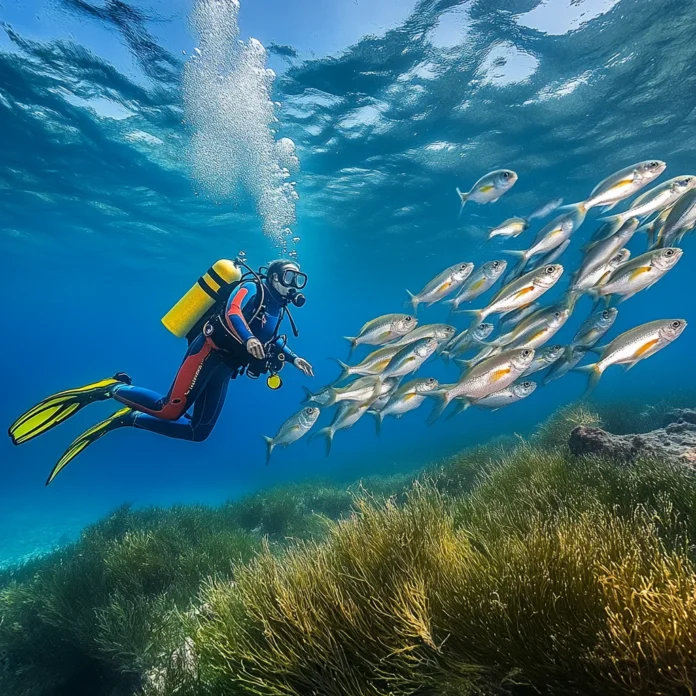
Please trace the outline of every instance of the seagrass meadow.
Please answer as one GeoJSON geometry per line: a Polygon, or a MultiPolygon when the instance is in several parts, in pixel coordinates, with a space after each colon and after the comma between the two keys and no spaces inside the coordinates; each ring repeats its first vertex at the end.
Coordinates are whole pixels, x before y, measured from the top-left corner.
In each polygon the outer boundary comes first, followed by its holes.
{"type": "MultiPolygon", "coordinates": [[[[528,438],[510,437],[472,449],[410,475],[369,479],[344,488],[319,482],[276,488],[218,507],[122,508],[85,530],[77,542],[0,574],[0,693],[15,696],[224,696],[229,694],[352,696],[499,694],[693,694],[696,674],[696,475],[682,464],[645,458],[628,465],[596,457],[574,457],[565,445],[572,427],[617,419],[617,406],[581,404],[563,408],[528,438]]],[[[663,406],[633,411],[635,430],[659,421],[663,406]]],[[[625,408],[621,410],[624,426],[631,427],[625,408]]]]}

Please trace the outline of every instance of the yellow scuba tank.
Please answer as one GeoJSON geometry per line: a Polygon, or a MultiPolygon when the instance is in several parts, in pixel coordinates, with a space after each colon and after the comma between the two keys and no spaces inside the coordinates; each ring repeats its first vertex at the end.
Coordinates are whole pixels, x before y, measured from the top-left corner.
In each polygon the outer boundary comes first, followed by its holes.
{"type": "Polygon", "coordinates": [[[171,333],[180,338],[184,338],[195,325],[216,303],[220,297],[220,293],[242,277],[241,271],[233,261],[223,259],[216,262],[190,289],[161,320],[163,324],[171,333]]]}

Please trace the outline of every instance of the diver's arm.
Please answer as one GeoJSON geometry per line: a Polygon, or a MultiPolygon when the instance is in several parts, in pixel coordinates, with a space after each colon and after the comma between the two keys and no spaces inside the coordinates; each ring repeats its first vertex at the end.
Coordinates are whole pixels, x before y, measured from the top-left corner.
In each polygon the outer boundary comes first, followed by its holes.
{"type": "Polygon", "coordinates": [[[232,333],[236,336],[254,358],[261,359],[265,358],[262,344],[252,333],[244,315],[244,310],[250,303],[255,301],[258,290],[255,283],[248,282],[241,285],[232,293],[228,301],[225,314],[228,327],[232,333]]]}

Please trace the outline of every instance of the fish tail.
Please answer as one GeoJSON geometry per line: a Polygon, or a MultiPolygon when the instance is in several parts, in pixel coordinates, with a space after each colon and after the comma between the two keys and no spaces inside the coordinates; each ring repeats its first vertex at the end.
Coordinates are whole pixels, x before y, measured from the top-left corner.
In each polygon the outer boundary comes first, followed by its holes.
{"type": "Polygon", "coordinates": [[[375,423],[377,437],[381,435],[381,431],[384,418],[382,411],[376,411],[370,410],[367,412],[375,417],[375,423]]]}
{"type": "Polygon", "coordinates": [[[350,366],[347,364],[336,358],[329,358],[334,361],[338,364],[342,371],[338,378],[337,377],[336,382],[340,382],[350,376],[350,366]]]}
{"type": "Polygon", "coordinates": [[[619,213],[614,215],[598,218],[598,222],[606,223],[610,225],[610,226],[606,231],[605,239],[606,238],[613,235],[625,222],[623,213],[619,213]]]}
{"type": "Polygon", "coordinates": [[[447,390],[442,390],[440,391],[436,391],[430,392],[429,396],[436,399],[437,402],[427,421],[428,425],[432,425],[442,414],[450,403],[452,398],[447,390]]]}
{"type": "Polygon", "coordinates": [[[580,214],[585,215],[588,210],[587,205],[587,201],[584,201],[576,203],[570,204],[563,206],[563,210],[568,209],[574,209],[580,213],[580,214]]]}
{"type": "Polygon", "coordinates": [[[577,290],[568,289],[566,296],[567,305],[571,313],[574,311],[576,305],[578,300],[582,295],[583,293],[577,290]]]}
{"type": "Polygon", "coordinates": [[[588,384],[582,398],[586,398],[590,396],[596,387],[601,377],[603,371],[602,370],[599,361],[582,367],[574,368],[574,371],[589,375],[588,376],[588,384]]]}
{"type": "Polygon", "coordinates": [[[326,440],[325,447],[326,445],[326,456],[328,457],[330,453],[332,445],[334,434],[335,436],[335,431],[332,427],[328,426],[320,430],[316,433],[314,437],[318,437],[323,436],[326,440]]]}
{"type": "Polygon", "coordinates": [[[349,341],[350,345],[349,357],[351,357],[354,351],[357,346],[357,342],[358,338],[356,337],[351,337],[345,336],[344,339],[348,341],[349,341]]]}
{"type": "Polygon", "coordinates": [[[405,289],[410,299],[404,304],[411,306],[413,311],[414,317],[417,313],[419,301],[418,297],[412,293],[407,289],[405,289]]]}
{"type": "Polygon", "coordinates": [[[267,451],[266,454],[266,465],[270,464],[270,460],[275,444],[273,438],[266,436],[262,436],[266,444],[267,451]]]}
{"type": "Polygon", "coordinates": [[[305,398],[302,400],[301,404],[306,404],[310,403],[314,401],[315,395],[310,389],[303,385],[302,386],[303,391],[304,389],[305,394],[305,398]]]}
{"type": "Polygon", "coordinates": [[[519,260],[515,267],[510,271],[510,279],[514,279],[520,275],[524,269],[527,263],[528,259],[526,251],[510,250],[502,250],[502,253],[518,258],[519,260]]]}
{"type": "Polygon", "coordinates": [[[461,203],[459,214],[459,218],[461,217],[464,207],[469,197],[469,193],[462,193],[460,189],[456,186],[456,191],[460,199],[461,203]]]}

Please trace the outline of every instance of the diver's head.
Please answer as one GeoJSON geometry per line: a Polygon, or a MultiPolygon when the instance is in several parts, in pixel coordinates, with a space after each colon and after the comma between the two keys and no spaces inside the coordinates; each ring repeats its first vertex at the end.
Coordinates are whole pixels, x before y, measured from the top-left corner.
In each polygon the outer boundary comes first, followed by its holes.
{"type": "Polygon", "coordinates": [[[267,282],[271,289],[283,300],[288,303],[292,303],[299,307],[303,306],[306,300],[304,295],[300,291],[306,286],[307,280],[307,275],[301,272],[298,263],[287,259],[274,260],[269,264],[267,272],[267,282]]]}

